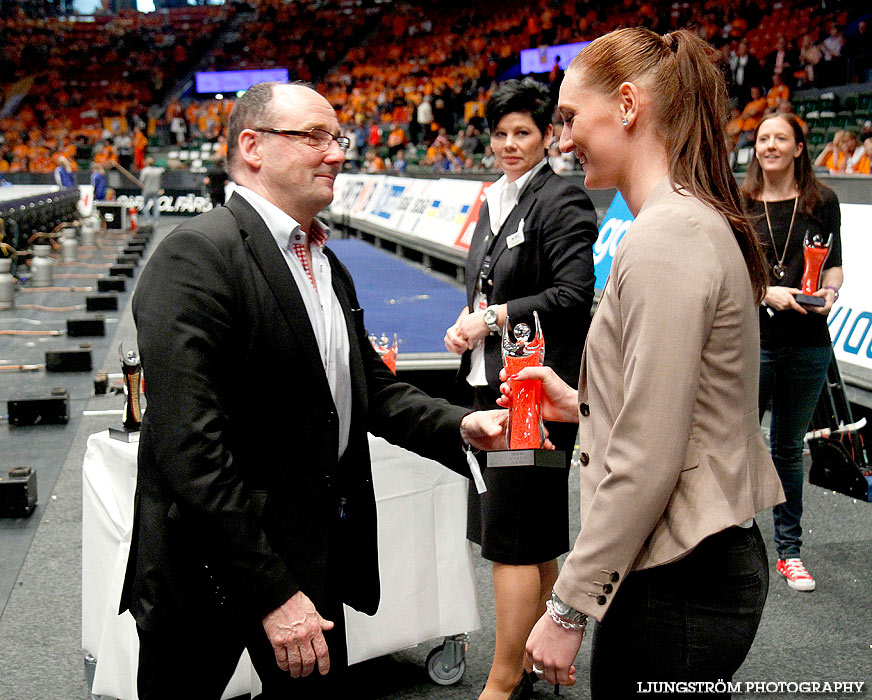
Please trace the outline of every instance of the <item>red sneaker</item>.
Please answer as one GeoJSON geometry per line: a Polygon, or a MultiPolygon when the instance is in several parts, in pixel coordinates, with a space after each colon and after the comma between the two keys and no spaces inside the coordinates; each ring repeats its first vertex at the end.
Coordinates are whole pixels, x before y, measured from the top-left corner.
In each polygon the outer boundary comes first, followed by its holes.
{"type": "Polygon", "coordinates": [[[800,558],[789,558],[785,560],[778,559],[776,566],[776,570],[786,578],[789,587],[795,590],[806,591],[811,591],[815,589],[815,581],[804,566],[800,558]]]}

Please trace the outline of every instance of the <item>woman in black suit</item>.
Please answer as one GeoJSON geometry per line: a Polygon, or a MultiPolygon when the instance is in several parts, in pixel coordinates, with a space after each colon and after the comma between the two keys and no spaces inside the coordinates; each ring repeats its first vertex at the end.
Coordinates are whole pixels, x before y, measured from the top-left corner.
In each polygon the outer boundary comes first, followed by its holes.
{"type": "MultiPolygon", "coordinates": [[[[485,110],[497,165],[505,174],[488,189],[466,263],[467,305],[444,337],[447,350],[463,355],[458,377],[473,386],[475,408],[491,408],[499,396],[500,334],[508,316],[511,328],[521,322],[533,327],[533,310],[538,312],[545,339],[545,363],[573,387],[577,385],[582,349],[589,324],[594,288],[592,246],[597,237],[595,210],[583,190],[555,174],[547,162],[547,151],[553,136],[553,108],[547,88],[531,79],[506,81],[493,93],[485,110]]],[[[482,546],[482,556],[492,562],[497,636],[493,664],[480,700],[514,700],[528,696],[532,687],[524,668],[524,642],[537,618],[543,613],[557,574],[556,557],[568,550],[567,471],[549,469],[536,473],[519,469],[495,482],[485,469],[486,492],[480,495],[470,488],[467,537],[482,546]]],[[[578,427],[565,424],[546,424],[552,443],[567,454],[567,469],[578,427]]]]}

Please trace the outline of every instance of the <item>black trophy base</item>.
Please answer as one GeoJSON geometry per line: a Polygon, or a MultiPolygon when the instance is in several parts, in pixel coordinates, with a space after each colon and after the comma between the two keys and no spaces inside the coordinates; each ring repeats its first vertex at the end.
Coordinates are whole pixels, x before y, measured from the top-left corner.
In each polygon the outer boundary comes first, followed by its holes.
{"type": "Polygon", "coordinates": [[[812,296],[804,294],[797,294],[794,299],[801,305],[815,307],[824,307],[826,303],[826,299],[823,297],[812,296]]]}
{"type": "Polygon", "coordinates": [[[121,425],[109,427],[109,434],[110,438],[124,442],[131,443],[138,443],[140,438],[140,429],[128,429],[121,425]]]}
{"type": "Polygon", "coordinates": [[[512,467],[543,467],[566,468],[566,457],[564,452],[560,450],[549,450],[541,449],[524,449],[493,451],[487,452],[487,468],[512,467]]]}

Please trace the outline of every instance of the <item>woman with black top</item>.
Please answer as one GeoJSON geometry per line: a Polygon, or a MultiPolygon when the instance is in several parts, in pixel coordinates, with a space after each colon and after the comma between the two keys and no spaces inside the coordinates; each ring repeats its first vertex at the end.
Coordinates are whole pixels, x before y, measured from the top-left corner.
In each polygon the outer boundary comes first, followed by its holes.
{"type": "Polygon", "coordinates": [[[761,357],[759,405],[761,419],[771,400],[770,444],[773,460],[782,481],[786,502],[773,508],[778,571],[793,590],[813,591],[816,583],[800,559],[803,473],[802,459],[803,441],[825,380],[832,353],[827,317],[843,282],[841,254],[839,202],[834,192],[819,182],[813,172],[803,131],[797,119],[792,114],[770,114],[763,118],[755,133],[755,158],[750,165],[742,190],[753,222],[770,266],[770,280],[760,312],[761,357]],[[802,306],[794,297],[799,294],[804,267],[804,242],[817,236],[824,245],[831,239],[829,254],[823,266],[819,290],[814,295],[825,299],[825,306],[802,306]]]}
{"type": "MultiPolygon", "coordinates": [[[[446,349],[462,356],[458,378],[473,387],[475,409],[496,407],[500,383],[500,334],[508,321],[510,329],[522,322],[534,328],[533,311],[538,312],[545,340],[545,363],[570,385],[577,387],[582,350],[590,321],[594,287],[593,244],[597,238],[596,213],[584,190],[554,173],[546,158],[553,136],[553,106],[546,86],[530,79],[505,81],[492,94],[485,111],[496,161],[504,175],[487,189],[466,262],[467,304],[445,336],[446,349]]],[[[568,550],[568,465],[579,426],[565,423],[546,424],[551,442],[566,455],[566,469],[485,469],[483,477],[488,490],[480,494],[471,484],[466,537],[481,545],[481,555],[492,563],[496,626],[494,657],[488,680],[478,700],[519,700],[531,694],[530,680],[524,670],[524,644],[532,626],[543,613],[557,573],[556,557],[568,550]]]]}

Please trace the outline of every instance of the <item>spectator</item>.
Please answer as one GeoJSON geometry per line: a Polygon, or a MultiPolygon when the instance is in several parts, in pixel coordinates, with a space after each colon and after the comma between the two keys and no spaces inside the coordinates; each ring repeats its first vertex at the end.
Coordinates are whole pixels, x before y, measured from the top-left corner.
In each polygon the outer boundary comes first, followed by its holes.
{"type": "Polygon", "coordinates": [[[214,161],[207,170],[207,174],[204,178],[204,183],[208,189],[213,208],[223,205],[226,199],[226,188],[229,177],[226,170],[226,162],[224,158],[219,158],[214,161]]]}
{"type": "Polygon", "coordinates": [[[822,52],[825,70],[824,85],[832,85],[841,83],[845,81],[845,63],[842,53],[842,49],[845,43],[845,39],[838,27],[834,23],[828,35],[821,44],[820,48],[822,52]]]}
{"type": "Polygon", "coordinates": [[[405,130],[398,124],[394,124],[387,141],[389,157],[394,158],[398,152],[404,149],[407,139],[405,130]]]}
{"type": "Polygon", "coordinates": [[[849,77],[856,82],[865,82],[867,78],[867,73],[872,66],[872,36],[868,30],[868,24],[866,20],[859,20],[856,32],[849,37],[843,51],[850,65],[849,77]]]}
{"type": "Polygon", "coordinates": [[[736,53],[731,55],[729,62],[731,74],[731,84],[730,95],[739,105],[749,102],[751,87],[762,84],[762,70],[758,61],[749,51],[748,42],[743,39],[739,43],[736,53]]]}
{"type": "Polygon", "coordinates": [[[133,164],[134,158],[134,150],[133,141],[128,132],[125,132],[114,138],[114,146],[118,155],[118,164],[126,170],[130,170],[133,164]]]}
{"type": "Polygon", "coordinates": [[[370,149],[366,151],[364,170],[368,173],[374,173],[386,170],[386,166],[384,161],[374,150],[370,149]]]}
{"type": "Polygon", "coordinates": [[[92,163],[91,170],[90,183],[93,188],[93,196],[95,201],[105,201],[107,197],[107,179],[105,173],[105,169],[100,164],[92,163]]]}
{"type": "Polygon", "coordinates": [[[808,34],[804,34],[801,40],[800,49],[800,64],[805,74],[804,79],[800,79],[802,84],[816,85],[817,77],[817,67],[822,58],[822,53],[820,48],[814,44],[812,37],[808,34]]]}
{"type": "Polygon", "coordinates": [[[485,150],[484,145],[481,140],[479,131],[474,124],[468,124],[463,134],[462,145],[461,147],[465,154],[483,154],[485,150]]]}
{"type": "Polygon", "coordinates": [[[351,128],[342,129],[342,134],[349,139],[349,147],[346,153],[346,166],[349,171],[356,172],[360,167],[360,149],[356,130],[351,128]]]}
{"type": "Polygon", "coordinates": [[[785,115],[790,113],[800,126],[805,136],[808,136],[809,128],[806,122],[798,116],[794,114],[791,103],[787,100],[783,100],[776,106],[776,112],[785,115]]]}
{"type": "Polygon", "coordinates": [[[790,97],[790,90],[784,82],[782,74],[776,72],[772,74],[772,86],[767,93],[766,99],[769,111],[773,111],[777,109],[778,105],[781,101],[787,101],[790,97]]]}
{"type": "Polygon", "coordinates": [[[495,168],[496,158],[492,148],[489,144],[485,148],[484,154],[480,162],[481,168],[485,170],[490,171],[495,168]]]}
{"type": "Polygon", "coordinates": [[[862,150],[859,157],[853,165],[849,167],[848,172],[863,175],[868,175],[872,174],[872,150],[872,138],[867,138],[863,143],[862,150]]]}
{"type": "Polygon", "coordinates": [[[137,128],[135,131],[133,140],[134,156],[134,167],[137,171],[142,170],[145,166],[145,154],[148,141],[141,128],[137,128]]]}
{"type": "Polygon", "coordinates": [[[776,44],[776,50],[772,52],[768,58],[766,65],[766,75],[778,74],[785,84],[790,83],[793,79],[793,73],[799,66],[799,56],[795,46],[792,42],[788,42],[783,35],[779,35],[776,44]]]}
{"type": "Polygon", "coordinates": [[[750,100],[741,113],[742,131],[737,147],[741,148],[753,142],[753,134],[766,111],[768,106],[767,99],[762,96],[761,90],[757,85],[750,87],[750,100]]]}
{"type": "Polygon", "coordinates": [[[188,131],[187,124],[184,118],[179,114],[171,119],[170,124],[170,132],[173,134],[176,145],[181,146],[185,144],[187,131],[188,131]]]}
{"type": "Polygon", "coordinates": [[[146,166],[139,174],[139,178],[142,183],[143,206],[142,211],[144,217],[148,214],[156,233],[158,228],[160,215],[160,207],[159,200],[160,196],[164,191],[161,186],[161,180],[165,169],[154,166],[154,158],[148,157],[146,160],[146,166]],[[149,205],[152,206],[149,212],[149,205]]]}
{"type": "Polygon", "coordinates": [[[560,174],[573,170],[574,162],[574,155],[571,153],[561,153],[558,142],[556,141],[549,147],[549,153],[548,162],[555,173],[560,174]]]}
{"type": "Polygon", "coordinates": [[[416,109],[417,121],[421,129],[422,138],[424,142],[430,142],[431,126],[434,119],[434,115],[431,102],[430,95],[425,95],[416,109]]]}
{"type": "Polygon", "coordinates": [[[54,171],[54,179],[56,184],[62,188],[70,188],[75,187],[75,180],[71,163],[64,155],[58,157],[58,164],[54,171]]]}
{"type": "Polygon", "coordinates": [[[857,146],[856,136],[852,132],[845,130],[840,130],[835,133],[832,141],[825,146],[814,162],[814,166],[828,169],[832,174],[845,173],[853,159],[857,146]]]}

